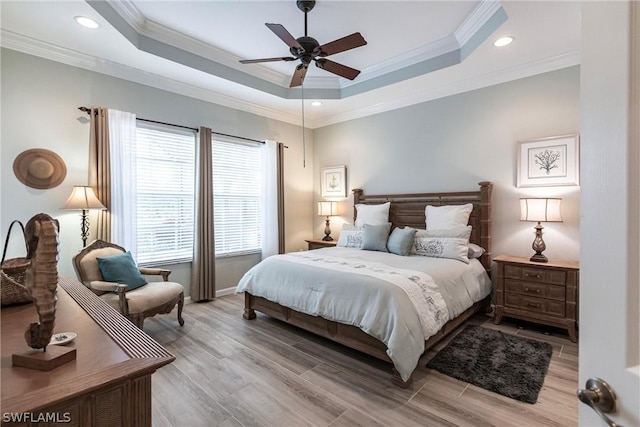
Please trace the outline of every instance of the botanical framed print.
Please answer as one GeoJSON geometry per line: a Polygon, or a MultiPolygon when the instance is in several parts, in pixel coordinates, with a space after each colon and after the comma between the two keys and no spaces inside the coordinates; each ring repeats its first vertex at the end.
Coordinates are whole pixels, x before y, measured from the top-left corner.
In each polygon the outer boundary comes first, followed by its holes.
{"type": "Polygon", "coordinates": [[[321,168],[321,174],[322,196],[323,198],[338,197],[346,197],[346,166],[334,166],[332,167],[327,167],[321,168]]]}
{"type": "Polygon", "coordinates": [[[518,142],[517,165],[517,187],[560,186],[568,186],[579,185],[579,134],[566,135],[518,142]]]}

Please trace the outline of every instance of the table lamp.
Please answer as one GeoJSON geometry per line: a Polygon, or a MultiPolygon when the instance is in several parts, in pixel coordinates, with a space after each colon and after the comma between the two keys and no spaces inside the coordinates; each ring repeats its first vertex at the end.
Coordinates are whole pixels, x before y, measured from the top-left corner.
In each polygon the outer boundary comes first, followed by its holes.
{"type": "Polygon", "coordinates": [[[537,262],[548,262],[547,257],[541,253],[547,248],[542,238],[542,229],[541,222],[562,222],[560,207],[562,198],[520,198],[520,204],[521,210],[520,221],[530,221],[537,222],[535,236],[532,247],[536,253],[530,258],[530,261],[537,262]]]}

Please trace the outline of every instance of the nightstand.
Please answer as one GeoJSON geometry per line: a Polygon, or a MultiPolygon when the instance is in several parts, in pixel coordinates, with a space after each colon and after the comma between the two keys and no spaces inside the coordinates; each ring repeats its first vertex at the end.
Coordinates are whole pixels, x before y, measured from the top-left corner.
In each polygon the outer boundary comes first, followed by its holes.
{"type": "Polygon", "coordinates": [[[578,312],[577,308],[579,277],[579,263],[575,261],[551,260],[547,263],[531,262],[528,258],[502,255],[493,259],[497,265],[497,271],[494,291],[495,295],[495,323],[499,324],[504,316],[510,317],[561,328],[567,329],[571,341],[576,342],[577,338],[576,325],[578,312]]]}
{"type": "Polygon", "coordinates": [[[337,244],[337,240],[327,241],[326,241],[319,239],[308,239],[310,240],[305,240],[308,244],[308,250],[310,250],[328,247],[335,247],[337,244]]]}

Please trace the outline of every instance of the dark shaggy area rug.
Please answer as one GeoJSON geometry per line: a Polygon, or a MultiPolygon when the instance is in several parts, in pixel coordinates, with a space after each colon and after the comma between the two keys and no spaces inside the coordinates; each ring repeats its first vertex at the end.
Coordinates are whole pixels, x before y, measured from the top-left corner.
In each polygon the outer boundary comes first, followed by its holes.
{"type": "Polygon", "coordinates": [[[426,366],[452,377],[517,400],[534,404],[544,381],[552,353],[552,346],[547,343],[510,335],[477,326],[468,326],[448,343],[426,366]]]}

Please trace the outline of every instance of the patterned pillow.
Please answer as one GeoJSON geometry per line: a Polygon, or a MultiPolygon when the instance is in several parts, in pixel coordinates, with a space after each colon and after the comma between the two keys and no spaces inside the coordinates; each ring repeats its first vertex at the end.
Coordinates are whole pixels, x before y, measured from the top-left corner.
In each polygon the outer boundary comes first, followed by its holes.
{"type": "Polygon", "coordinates": [[[449,258],[459,260],[469,264],[468,252],[469,254],[469,240],[471,233],[471,225],[464,227],[459,227],[446,230],[420,230],[415,234],[413,246],[411,253],[423,256],[441,258],[449,258]]]}
{"type": "Polygon", "coordinates": [[[343,225],[336,247],[344,247],[361,249],[363,244],[364,230],[363,228],[356,227],[352,225],[347,224],[343,225]]]}

